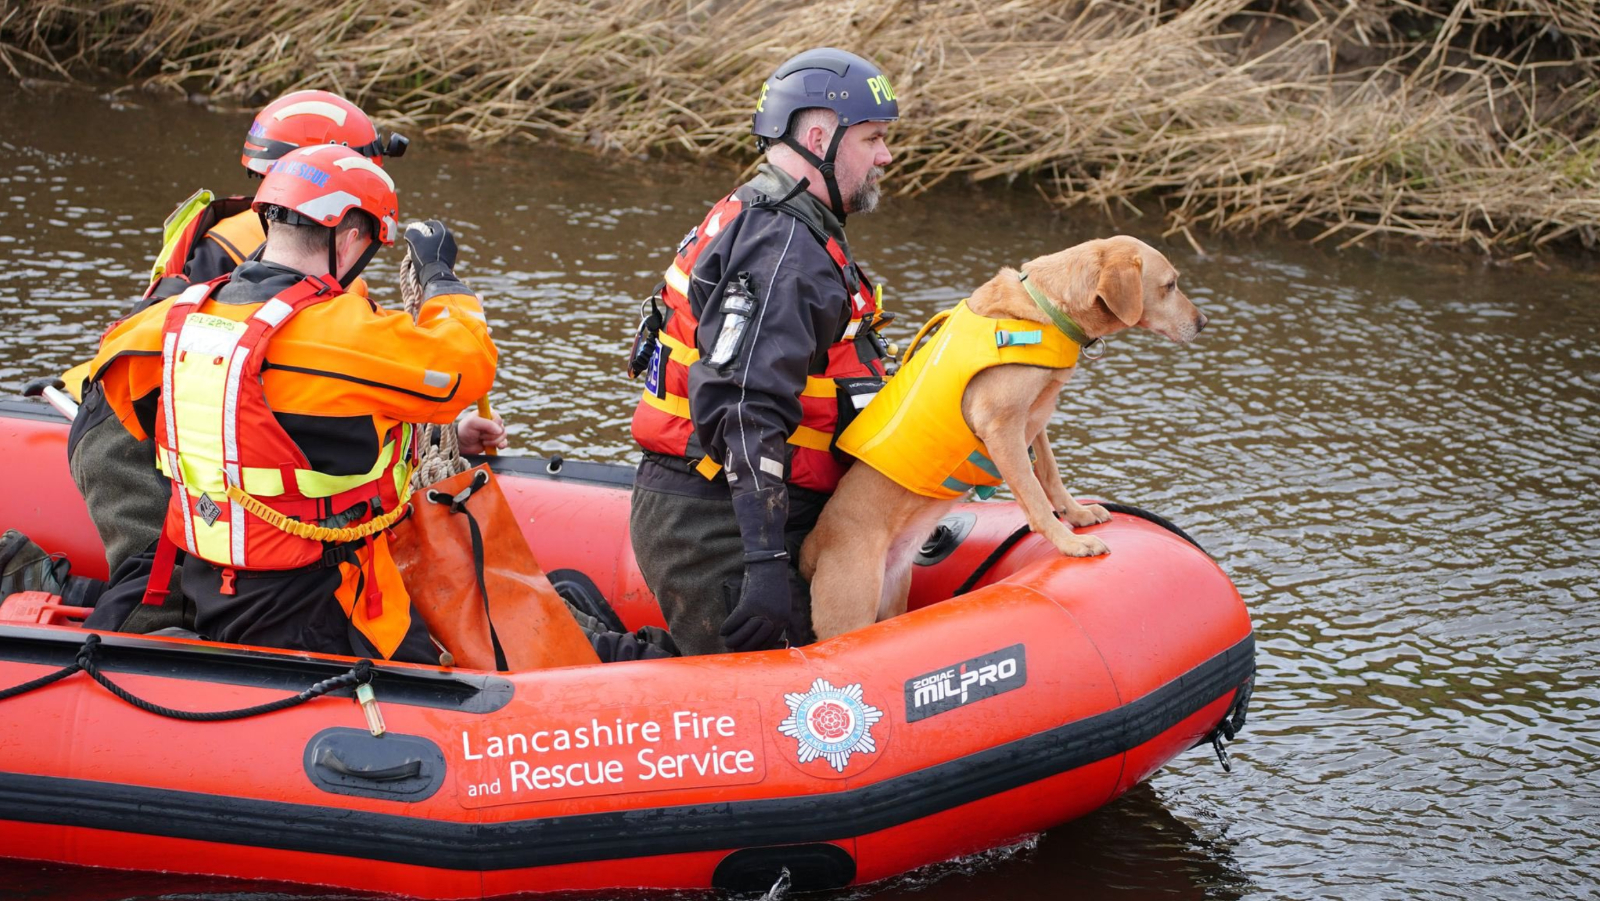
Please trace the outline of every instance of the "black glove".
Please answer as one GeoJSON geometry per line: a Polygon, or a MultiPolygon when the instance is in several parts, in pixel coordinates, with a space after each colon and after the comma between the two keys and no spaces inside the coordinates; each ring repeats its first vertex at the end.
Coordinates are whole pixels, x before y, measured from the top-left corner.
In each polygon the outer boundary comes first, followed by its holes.
{"type": "Polygon", "coordinates": [[[413,266],[419,285],[426,289],[430,283],[445,278],[455,280],[453,269],[457,256],[457,244],[449,231],[440,220],[428,220],[424,222],[413,222],[406,227],[403,236],[410,249],[413,266]]]}
{"type": "Polygon", "coordinates": [[[780,483],[774,487],[738,492],[731,498],[743,545],[745,569],[736,604],[730,603],[730,612],[720,631],[726,646],[735,651],[759,650],[777,646],[790,626],[793,614],[788,553],[785,548],[785,536],[789,507],[787,487],[780,483]]]}
{"type": "Polygon", "coordinates": [[[590,641],[602,663],[652,659],[666,659],[680,656],[679,650],[666,631],[654,627],[644,627],[632,633],[609,631],[590,634],[590,641]]]}
{"type": "Polygon", "coordinates": [[[729,649],[736,652],[762,650],[777,646],[791,623],[792,601],[787,557],[747,564],[736,606],[721,627],[720,634],[729,649]]]}

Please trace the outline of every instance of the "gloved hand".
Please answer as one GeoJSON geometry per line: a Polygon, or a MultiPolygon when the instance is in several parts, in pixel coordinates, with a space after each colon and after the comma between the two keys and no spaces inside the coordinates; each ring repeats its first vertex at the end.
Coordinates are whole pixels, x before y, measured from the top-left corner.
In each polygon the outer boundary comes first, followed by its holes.
{"type": "Polygon", "coordinates": [[[591,643],[602,663],[654,659],[664,659],[681,656],[676,645],[665,631],[654,627],[643,627],[633,633],[607,631],[590,634],[591,643]]]}
{"type": "Polygon", "coordinates": [[[721,627],[720,634],[729,649],[736,652],[760,650],[776,646],[790,625],[792,613],[792,602],[788,560],[784,558],[766,560],[747,564],[737,605],[721,627]]]}
{"type": "Polygon", "coordinates": [[[403,236],[410,249],[413,266],[419,284],[425,289],[434,281],[447,277],[454,279],[453,267],[457,257],[457,245],[452,235],[440,220],[432,219],[423,222],[413,222],[406,227],[403,236]]]}

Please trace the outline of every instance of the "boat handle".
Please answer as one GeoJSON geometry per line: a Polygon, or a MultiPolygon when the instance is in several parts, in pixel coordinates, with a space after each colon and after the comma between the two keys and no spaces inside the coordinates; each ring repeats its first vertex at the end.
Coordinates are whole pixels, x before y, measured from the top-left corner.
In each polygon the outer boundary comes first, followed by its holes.
{"type": "Polygon", "coordinates": [[[357,769],[350,766],[341,759],[332,748],[324,748],[318,759],[318,765],[340,775],[380,782],[396,781],[420,777],[423,761],[419,759],[413,759],[397,765],[380,769],[357,769]]]}

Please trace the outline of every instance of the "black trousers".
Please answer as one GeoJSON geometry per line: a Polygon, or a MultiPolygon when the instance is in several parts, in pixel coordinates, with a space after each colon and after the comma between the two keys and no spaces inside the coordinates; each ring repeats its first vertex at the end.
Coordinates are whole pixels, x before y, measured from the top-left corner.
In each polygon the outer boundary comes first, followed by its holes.
{"type": "MultiPolygon", "coordinates": [[[[196,631],[209,640],[323,653],[383,659],[371,642],[358,630],[334,595],[343,580],[338,566],[284,572],[236,572],[233,594],[222,593],[222,569],[191,555],[182,565],[183,591],[196,607],[196,631]]],[[[413,609],[409,629],[390,660],[438,665],[439,655],[420,616],[413,609]]]]}
{"type": "MultiPolygon", "coordinates": [[[[342,581],[338,566],[283,572],[237,572],[232,595],[221,593],[222,570],[199,558],[189,557],[180,564],[165,606],[157,607],[142,605],[154,558],[154,549],[124,561],[84,625],[91,629],[146,633],[165,626],[186,626],[207,640],[313,652],[383,659],[371,642],[355,627],[334,595],[342,581]]],[[[421,618],[413,612],[410,628],[390,660],[437,665],[440,657],[421,618]]]]}
{"type": "MultiPolygon", "coordinates": [[[[630,536],[641,574],[659,602],[673,639],[686,657],[729,652],[719,633],[743,580],[743,545],[731,498],[692,497],[634,485],[630,515],[630,536]]],[[[809,586],[793,567],[799,558],[799,547],[814,526],[822,499],[810,504],[791,489],[791,515],[784,540],[791,557],[790,579],[793,608],[788,643],[795,646],[812,642],[809,586]]]]}

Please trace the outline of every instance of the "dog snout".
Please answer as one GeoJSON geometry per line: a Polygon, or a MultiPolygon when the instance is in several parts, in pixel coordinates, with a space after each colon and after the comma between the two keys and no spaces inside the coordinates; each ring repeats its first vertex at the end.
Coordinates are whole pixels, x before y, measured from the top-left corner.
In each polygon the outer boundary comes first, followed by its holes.
{"type": "Polygon", "coordinates": [[[1195,321],[1195,326],[1194,331],[1197,336],[1202,330],[1203,331],[1209,321],[1207,316],[1202,312],[1197,311],[1197,318],[1195,321]]]}

